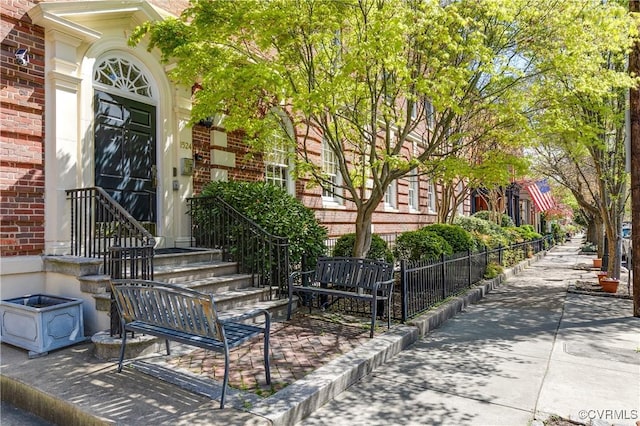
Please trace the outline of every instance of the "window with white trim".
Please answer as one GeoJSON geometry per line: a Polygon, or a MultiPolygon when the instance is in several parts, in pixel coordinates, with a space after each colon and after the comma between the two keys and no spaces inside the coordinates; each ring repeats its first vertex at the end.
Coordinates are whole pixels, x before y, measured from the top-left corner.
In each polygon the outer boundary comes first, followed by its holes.
{"type": "Polygon", "coordinates": [[[431,100],[425,98],[424,102],[425,114],[427,126],[429,129],[433,129],[435,126],[435,109],[431,100]]]}
{"type": "Polygon", "coordinates": [[[397,180],[393,180],[389,185],[385,193],[384,202],[386,209],[397,209],[397,180]]]}
{"type": "Polygon", "coordinates": [[[408,176],[408,206],[410,211],[415,212],[419,211],[419,181],[417,172],[413,170],[408,176]]]}
{"type": "Polygon", "coordinates": [[[322,153],[322,165],[323,171],[329,182],[324,184],[322,194],[324,203],[325,202],[337,204],[342,204],[342,200],[341,195],[342,195],[340,186],[342,182],[338,162],[337,156],[332,150],[327,141],[323,138],[322,153]]]}
{"type": "Polygon", "coordinates": [[[101,62],[95,69],[94,74],[94,82],[107,88],[125,93],[131,93],[146,97],[153,98],[152,88],[148,78],[136,64],[122,57],[110,57],[101,62]]]}
{"type": "MultiPolygon", "coordinates": [[[[458,198],[462,198],[462,196],[464,189],[462,181],[459,181],[457,185],[457,192],[458,198]]],[[[464,215],[464,201],[461,201],[458,206],[457,209],[457,214],[461,216],[464,215]]]]}
{"type": "Polygon", "coordinates": [[[434,213],[437,211],[436,208],[436,195],[435,186],[432,181],[429,181],[428,185],[427,204],[427,208],[429,213],[434,213]]]}
{"type": "Polygon", "coordinates": [[[280,144],[270,148],[270,152],[264,153],[265,173],[265,181],[281,188],[291,194],[293,189],[293,186],[290,181],[289,164],[289,157],[288,152],[284,144],[280,144]]]}

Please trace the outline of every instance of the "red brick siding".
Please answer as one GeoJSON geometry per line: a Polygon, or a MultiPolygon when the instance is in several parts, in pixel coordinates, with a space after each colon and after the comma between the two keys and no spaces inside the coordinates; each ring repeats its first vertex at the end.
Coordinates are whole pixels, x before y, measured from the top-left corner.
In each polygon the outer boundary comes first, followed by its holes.
{"type": "Polygon", "coordinates": [[[2,0],[1,16],[2,20],[2,34],[0,64],[0,256],[9,256],[41,254],[44,247],[44,30],[32,24],[26,12],[34,6],[35,2],[2,0]],[[28,48],[30,63],[23,67],[15,64],[14,53],[18,48],[28,48]]]}

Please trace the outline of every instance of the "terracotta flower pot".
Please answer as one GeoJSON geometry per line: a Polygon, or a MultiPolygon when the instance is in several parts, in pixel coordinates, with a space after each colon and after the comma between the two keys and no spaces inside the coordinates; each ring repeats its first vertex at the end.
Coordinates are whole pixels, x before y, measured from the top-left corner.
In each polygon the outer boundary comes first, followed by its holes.
{"type": "Polygon", "coordinates": [[[606,279],[608,274],[606,271],[602,271],[597,273],[598,281],[599,284],[602,285],[602,281],[605,277],[606,279]]]}
{"type": "Polygon", "coordinates": [[[602,266],[602,259],[600,258],[591,259],[593,260],[593,267],[596,268],[601,268],[602,266]]]}
{"type": "Polygon", "coordinates": [[[600,283],[602,287],[603,291],[607,292],[608,293],[616,293],[619,283],[619,279],[613,278],[603,278],[600,283]]]}

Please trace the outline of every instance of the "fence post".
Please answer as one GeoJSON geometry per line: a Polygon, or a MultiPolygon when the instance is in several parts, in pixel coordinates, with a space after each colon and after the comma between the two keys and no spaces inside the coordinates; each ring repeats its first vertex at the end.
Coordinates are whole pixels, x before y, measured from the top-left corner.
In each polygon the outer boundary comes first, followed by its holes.
{"type": "Polygon", "coordinates": [[[405,323],[408,317],[408,293],[406,271],[406,262],[408,262],[404,259],[400,261],[400,279],[401,301],[401,322],[405,323]]]}
{"type": "Polygon", "coordinates": [[[442,300],[446,299],[447,295],[446,282],[446,267],[445,260],[445,256],[444,252],[441,256],[441,260],[442,278],[442,285],[443,289],[442,296],[442,300]]]}
{"type": "Polygon", "coordinates": [[[486,269],[489,263],[489,250],[487,245],[485,245],[485,257],[484,255],[485,260],[484,264],[485,270],[486,273],[486,269]]]}
{"type": "Polygon", "coordinates": [[[501,244],[499,244],[498,249],[498,261],[499,265],[504,266],[503,263],[503,248],[501,244]]]}
{"type": "Polygon", "coordinates": [[[471,287],[472,281],[472,266],[471,255],[471,251],[468,247],[467,251],[467,255],[468,275],[468,283],[467,287],[471,287]]]}

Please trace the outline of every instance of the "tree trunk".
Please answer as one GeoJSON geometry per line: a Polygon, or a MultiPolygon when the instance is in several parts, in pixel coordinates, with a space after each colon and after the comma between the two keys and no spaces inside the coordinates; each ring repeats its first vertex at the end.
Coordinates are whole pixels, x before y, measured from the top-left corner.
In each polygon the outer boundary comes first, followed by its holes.
{"type": "Polygon", "coordinates": [[[371,245],[372,234],[371,229],[373,212],[376,208],[370,208],[368,203],[358,209],[356,219],[356,235],[353,252],[353,257],[365,257],[371,245]]]}
{"type": "MultiPolygon", "coordinates": [[[[632,224],[632,268],[633,290],[633,316],[640,317],[640,92],[636,87],[630,91],[630,109],[629,113],[630,121],[631,171],[632,224]]],[[[629,59],[629,73],[633,75],[640,75],[640,42],[636,41],[631,52],[629,59]]],[[[637,13],[640,12],[640,0],[629,0],[629,11],[637,13]]]]}
{"type": "Polygon", "coordinates": [[[598,237],[597,226],[594,219],[590,217],[590,219],[587,226],[586,237],[586,241],[596,245],[598,244],[598,237]]]}

